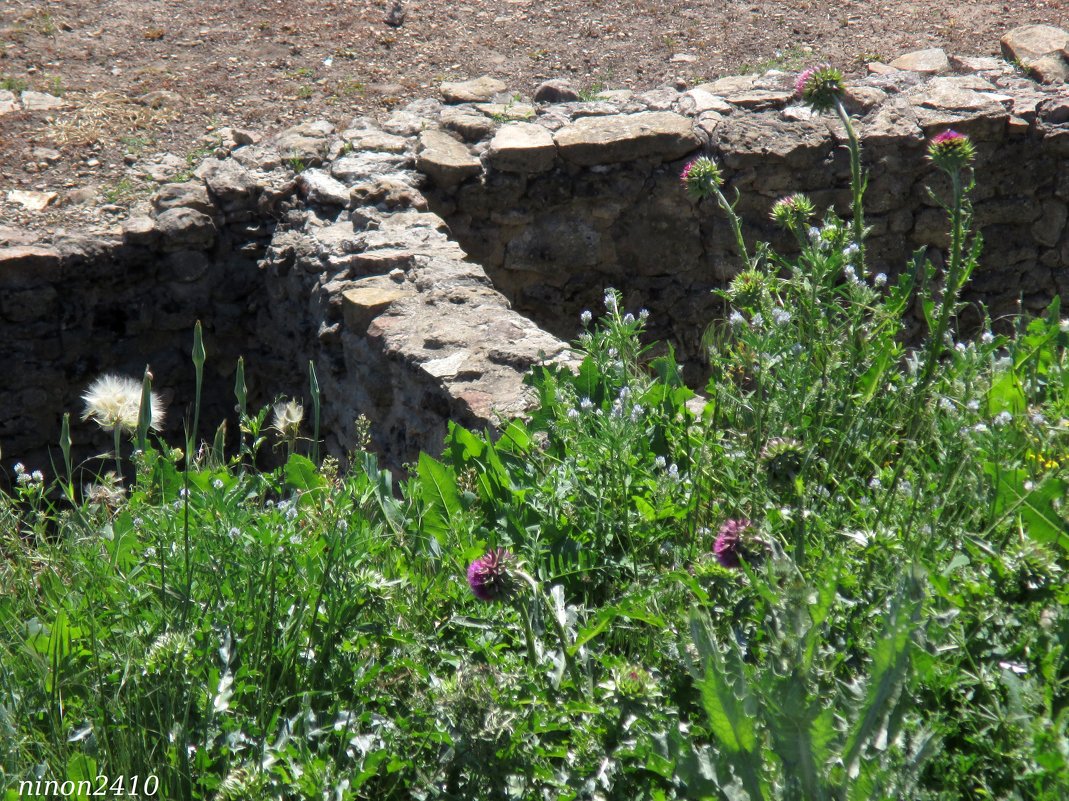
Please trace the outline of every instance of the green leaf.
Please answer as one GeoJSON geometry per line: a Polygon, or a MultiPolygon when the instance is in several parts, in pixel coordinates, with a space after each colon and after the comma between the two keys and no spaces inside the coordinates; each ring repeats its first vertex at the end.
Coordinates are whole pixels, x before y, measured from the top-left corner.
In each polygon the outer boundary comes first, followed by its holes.
{"type": "Polygon", "coordinates": [[[844,767],[852,778],[857,776],[857,766],[864,750],[869,744],[882,738],[885,732],[887,714],[893,709],[903,682],[909,671],[913,633],[919,621],[921,584],[919,569],[914,568],[893,602],[885,624],[884,630],[871,655],[872,663],[867,696],[860,715],[853,725],[845,743],[844,754],[844,767]]]}
{"type": "Polygon", "coordinates": [[[424,526],[426,533],[434,535],[439,534],[447,534],[462,512],[462,506],[453,473],[443,464],[425,453],[421,453],[418,462],[417,473],[422,499],[425,503],[424,526]]]}
{"type": "Polygon", "coordinates": [[[306,457],[294,453],[289,456],[284,468],[285,484],[293,489],[301,491],[308,491],[327,487],[326,479],[318,472],[314,463],[306,457]]]}

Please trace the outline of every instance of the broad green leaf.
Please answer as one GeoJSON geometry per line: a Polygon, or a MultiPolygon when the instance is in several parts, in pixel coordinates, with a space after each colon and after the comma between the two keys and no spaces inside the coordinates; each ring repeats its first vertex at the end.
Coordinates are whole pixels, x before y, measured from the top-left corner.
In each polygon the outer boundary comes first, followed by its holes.
{"type": "Polygon", "coordinates": [[[462,506],[453,473],[443,464],[425,453],[421,453],[418,461],[417,472],[422,499],[425,503],[424,524],[425,530],[430,534],[447,534],[462,512],[462,506]]]}
{"type": "Polygon", "coordinates": [[[326,487],[327,483],[325,478],[319,474],[314,463],[306,457],[294,453],[289,456],[284,468],[285,482],[288,487],[304,492],[326,487]]]}

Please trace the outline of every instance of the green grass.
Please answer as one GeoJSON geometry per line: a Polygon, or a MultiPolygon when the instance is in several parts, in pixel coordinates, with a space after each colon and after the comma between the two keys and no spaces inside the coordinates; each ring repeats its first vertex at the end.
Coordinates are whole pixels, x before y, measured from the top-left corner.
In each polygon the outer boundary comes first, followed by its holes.
{"type": "MultiPolygon", "coordinates": [[[[943,202],[954,237],[945,277],[920,257],[893,279],[869,274],[851,222],[828,213],[818,222],[797,198],[777,213],[796,235],[798,253],[784,257],[762,246],[722,294],[725,310],[707,330],[711,376],[700,405],[671,354],[651,357],[646,314],[607,290],[602,314],[584,313],[577,342],[578,371],[539,365],[527,377],[539,401],[526,420],[507,423],[495,437],[451,425],[438,458],[423,453],[403,481],[378,466],[366,424],[347,459],[318,459],[318,382],[310,372],[309,418],[298,423],[295,405],[249,410],[241,362],[234,387],[241,434],[199,446],[145,436],[149,415],[125,421],[109,455],[73,467],[66,433],[55,479],[22,467],[0,508],[0,795],[15,800],[20,780],[153,775],[161,798],[184,799],[821,799],[1064,799],[1069,774],[1069,329],[1056,300],[1045,314],[961,341],[951,325],[978,250],[970,246],[967,181],[943,202]],[[909,346],[900,339],[907,308],[924,309],[926,334],[909,346]],[[280,467],[257,470],[272,449],[280,467]]],[[[199,396],[205,359],[199,332],[194,358],[199,396]]],[[[714,199],[720,187],[712,180],[695,188],[714,199]]]]}

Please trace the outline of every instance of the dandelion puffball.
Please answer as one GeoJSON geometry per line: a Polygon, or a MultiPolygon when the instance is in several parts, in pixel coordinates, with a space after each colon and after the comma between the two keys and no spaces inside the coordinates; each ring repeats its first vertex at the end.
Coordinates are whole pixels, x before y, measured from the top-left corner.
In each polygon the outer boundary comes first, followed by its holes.
{"type": "MultiPolygon", "coordinates": [[[[132,432],[137,429],[139,418],[142,393],[142,383],[129,377],[115,374],[104,374],[95,380],[81,397],[86,405],[82,417],[83,421],[91,419],[108,432],[117,428],[132,432]]],[[[163,402],[157,392],[151,392],[151,418],[150,427],[155,430],[161,430],[165,414],[163,402]]]]}

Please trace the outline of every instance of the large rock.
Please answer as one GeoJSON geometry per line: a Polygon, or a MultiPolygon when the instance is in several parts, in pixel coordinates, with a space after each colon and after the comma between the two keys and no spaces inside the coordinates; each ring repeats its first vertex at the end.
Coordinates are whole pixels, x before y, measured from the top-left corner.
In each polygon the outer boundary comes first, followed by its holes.
{"type": "Polygon", "coordinates": [[[556,146],[552,135],[545,127],[532,123],[517,122],[501,127],[490,143],[487,155],[489,163],[496,169],[509,172],[530,173],[542,172],[551,168],[556,156],[556,146]]]}
{"type": "Polygon", "coordinates": [[[391,153],[402,153],[407,149],[408,140],[404,137],[391,134],[375,129],[349,129],[341,133],[342,138],[350,144],[355,151],[377,151],[391,153]]]}
{"type": "Polygon", "coordinates": [[[420,192],[406,183],[389,177],[381,177],[368,182],[358,184],[352,187],[350,191],[351,202],[354,207],[369,205],[379,206],[388,210],[394,210],[410,208],[422,211],[426,210],[428,205],[426,200],[420,192]]]}
{"type": "Polygon", "coordinates": [[[212,158],[204,161],[197,169],[195,174],[203,179],[210,193],[228,210],[255,207],[258,186],[256,181],[245,167],[233,159],[225,159],[221,160],[212,158]]]}
{"type": "Polygon", "coordinates": [[[569,81],[562,79],[553,79],[542,82],[536,89],[533,98],[537,103],[550,103],[573,102],[581,100],[578,90],[569,81]]]}
{"type": "Polygon", "coordinates": [[[315,121],[294,126],[283,131],[274,138],[273,143],[283,158],[289,161],[299,161],[304,167],[322,165],[330,148],[329,136],[334,132],[334,125],[325,121],[315,121]]]}
{"type": "Polygon", "coordinates": [[[1010,116],[1011,97],[998,93],[993,85],[976,76],[934,78],[910,93],[909,100],[916,113],[919,124],[928,131],[934,128],[953,125],[965,125],[964,133],[978,133],[982,130],[993,131],[1010,116]]]}
{"type": "Polygon", "coordinates": [[[297,186],[302,196],[311,204],[341,206],[346,206],[349,201],[349,189],[339,181],[331,177],[326,171],[318,169],[307,169],[297,177],[297,186]]]}
{"type": "Polygon", "coordinates": [[[215,207],[210,198],[206,186],[202,183],[192,182],[164,184],[152,198],[152,204],[155,209],[160,212],[173,208],[184,207],[193,209],[202,213],[210,215],[215,213],[215,207]]]}
{"type": "Polygon", "coordinates": [[[1047,56],[1055,55],[1069,60],[1069,31],[1051,25],[1033,24],[1018,27],[1004,35],[1000,41],[1003,56],[1010,61],[1022,63],[1026,66],[1032,61],[1047,56]]]}
{"type": "Polygon", "coordinates": [[[475,79],[461,82],[444,82],[439,86],[444,102],[452,104],[490,102],[496,95],[506,91],[506,84],[499,80],[486,76],[475,79]]]}
{"type": "Polygon", "coordinates": [[[905,54],[891,61],[889,66],[897,69],[929,74],[938,74],[950,72],[950,64],[946,54],[941,48],[930,48],[905,54]]]}
{"type": "Polygon", "coordinates": [[[180,207],[169,209],[158,214],[156,220],[156,225],[162,240],[162,247],[165,252],[173,252],[181,250],[203,250],[212,247],[215,241],[217,231],[212,218],[207,215],[189,208],[180,207]]]}
{"type": "Polygon", "coordinates": [[[481,162],[469,150],[466,146],[443,131],[437,130],[430,130],[422,133],[420,137],[420,150],[417,160],[417,168],[429,176],[439,185],[445,187],[455,186],[469,177],[479,174],[482,169],[481,162]]]}
{"type": "Polygon", "coordinates": [[[7,289],[24,289],[47,284],[57,279],[61,262],[61,254],[55,248],[31,245],[21,245],[0,248],[0,287],[7,289]]]}
{"type": "Polygon", "coordinates": [[[23,107],[28,111],[48,111],[66,108],[69,104],[61,98],[46,93],[31,91],[24,91],[20,94],[23,107]]]}
{"type": "Polygon", "coordinates": [[[670,112],[644,112],[639,114],[585,117],[558,131],[554,137],[561,156],[567,161],[584,166],[613,163],[650,158],[666,161],[675,160],[696,150],[701,145],[701,139],[694,133],[690,118],[670,112]]]}
{"type": "Polygon", "coordinates": [[[468,142],[477,142],[487,137],[494,127],[494,121],[472,107],[448,107],[442,110],[441,123],[443,127],[457,133],[468,142]]]}

